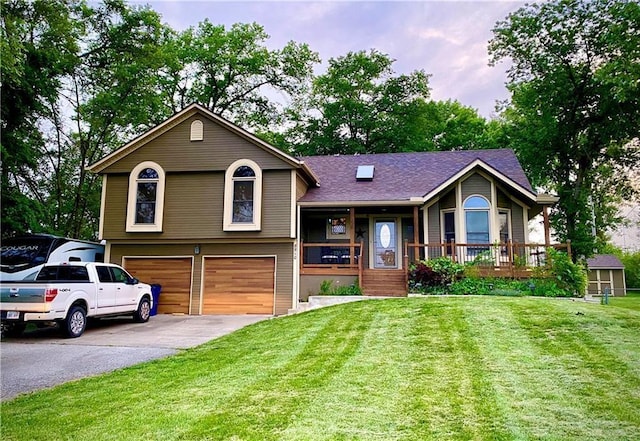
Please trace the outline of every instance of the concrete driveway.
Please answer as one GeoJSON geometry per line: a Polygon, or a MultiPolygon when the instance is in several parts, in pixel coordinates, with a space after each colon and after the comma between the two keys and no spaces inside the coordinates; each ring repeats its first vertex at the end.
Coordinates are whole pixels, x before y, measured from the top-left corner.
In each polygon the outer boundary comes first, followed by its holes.
{"type": "Polygon", "coordinates": [[[0,344],[0,374],[1,380],[0,399],[4,401],[19,394],[46,388],[72,380],[86,377],[174,354],[180,350],[196,346],[239,329],[250,324],[270,318],[264,315],[202,316],[156,315],[144,324],[133,323],[130,318],[104,319],[91,324],[80,338],[72,339],[62,338],[59,331],[54,328],[46,328],[24,333],[20,338],[3,338],[0,344]]]}

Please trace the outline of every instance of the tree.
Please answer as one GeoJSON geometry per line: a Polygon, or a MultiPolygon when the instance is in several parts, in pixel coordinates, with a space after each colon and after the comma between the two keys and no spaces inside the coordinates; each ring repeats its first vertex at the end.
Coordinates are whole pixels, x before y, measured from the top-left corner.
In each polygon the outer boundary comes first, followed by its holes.
{"type": "Polygon", "coordinates": [[[592,254],[596,241],[592,233],[593,228],[602,238],[606,228],[617,224],[615,205],[618,201],[636,196],[626,180],[630,169],[637,166],[640,155],[638,141],[640,122],[640,7],[638,3],[620,0],[556,0],[524,6],[496,24],[489,46],[493,64],[505,58],[512,60],[508,87],[512,95],[511,102],[503,113],[510,140],[534,185],[557,193],[560,199],[552,215],[552,224],[560,240],[570,239],[576,256],[592,254]]]}
{"type": "Polygon", "coordinates": [[[441,151],[497,148],[502,147],[500,143],[501,127],[497,120],[487,121],[478,114],[477,110],[463,105],[457,101],[429,101],[423,105],[422,128],[425,138],[420,150],[431,151],[436,150],[441,151]]]}
{"type": "Polygon", "coordinates": [[[3,136],[2,221],[3,235],[40,231],[81,238],[96,238],[100,200],[100,178],[86,172],[86,167],[119,146],[127,139],[160,121],[167,114],[158,97],[158,72],[164,65],[162,42],[169,30],[161,24],[158,14],[147,8],[130,8],[121,0],[105,0],[102,5],[91,8],[81,1],[68,0],[25,2],[18,0],[3,3],[3,34],[10,38],[2,46],[2,58],[11,61],[3,66],[2,105],[3,136]]]}
{"type": "Polygon", "coordinates": [[[420,132],[420,123],[423,117],[423,106],[429,95],[428,75],[421,71],[416,71],[408,75],[395,76],[392,67],[393,60],[378,51],[351,52],[344,56],[329,60],[329,66],[326,73],[315,78],[310,96],[297,103],[297,107],[290,113],[295,125],[286,133],[287,147],[298,154],[337,154],[368,153],[411,150],[424,143],[424,134],[420,132]]]}
{"type": "Polygon", "coordinates": [[[1,115],[0,148],[2,159],[1,183],[2,191],[2,235],[6,236],[27,231],[43,231],[44,200],[37,197],[40,193],[42,182],[39,172],[39,165],[46,150],[42,121],[46,117],[50,103],[57,100],[64,78],[74,70],[77,64],[78,36],[83,30],[82,21],[76,19],[82,14],[83,2],[74,0],[56,1],[38,0],[30,2],[23,0],[2,0],[0,4],[1,12],[0,46],[1,92],[1,115]]]}
{"type": "Polygon", "coordinates": [[[289,42],[281,50],[269,50],[264,43],[269,37],[258,23],[232,25],[228,30],[222,25],[215,25],[206,19],[196,27],[175,35],[166,42],[166,50],[172,57],[165,70],[162,88],[164,98],[174,112],[193,102],[198,102],[212,111],[246,127],[263,129],[281,122],[287,100],[305,92],[312,75],[313,64],[319,62],[318,55],[305,44],[289,42]]]}

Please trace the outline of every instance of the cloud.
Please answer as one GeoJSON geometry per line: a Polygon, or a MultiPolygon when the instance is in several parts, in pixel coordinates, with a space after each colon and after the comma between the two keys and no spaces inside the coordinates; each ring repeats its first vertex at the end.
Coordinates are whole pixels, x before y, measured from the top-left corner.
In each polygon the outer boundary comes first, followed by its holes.
{"type": "Polygon", "coordinates": [[[238,22],[256,22],[262,25],[271,37],[267,43],[270,48],[280,48],[290,40],[309,44],[310,48],[320,54],[324,64],[318,66],[317,73],[322,73],[329,59],[344,55],[349,51],[368,50],[374,48],[396,60],[394,67],[397,73],[408,73],[419,69],[431,75],[432,97],[439,100],[456,99],[463,104],[476,108],[485,116],[491,116],[495,101],[507,98],[505,66],[488,67],[487,44],[492,35],[491,30],[497,21],[504,18],[525,3],[519,2],[489,1],[452,2],[448,1],[386,2],[344,1],[297,2],[293,1],[247,1],[235,2],[205,1],[190,2],[157,0],[149,2],[152,8],[163,14],[163,20],[178,30],[194,25],[208,17],[212,22],[228,25],[238,22]]]}

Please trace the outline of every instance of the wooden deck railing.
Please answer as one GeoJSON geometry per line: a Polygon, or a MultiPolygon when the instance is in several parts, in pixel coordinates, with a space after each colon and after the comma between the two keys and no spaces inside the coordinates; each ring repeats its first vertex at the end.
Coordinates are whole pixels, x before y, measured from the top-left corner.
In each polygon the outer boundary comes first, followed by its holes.
{"type": "Polygon", "coordinates": [[[571,257],[571,243],[545,245],[541,244],[508,242],[491,244],[438,243],[422,244],[405,241],[404,248],[404,258],[405,268],[408,268],[410,262],[441,257],[447,257],[458,263],[477,265],[483,275],[495,275],[500,274],[512,277],[525,276],[532,268],[543,266],[547,263],[547,248],[566,251],[571,257]]]}
{"type": "Polygon", "coordinates": [[[357,275],[360,284],[362,280],[363,270],[363,247],[362,243],[307,243],[301,242],[300,251],[300,269],[301,274],[328,274],[357,275]]]}

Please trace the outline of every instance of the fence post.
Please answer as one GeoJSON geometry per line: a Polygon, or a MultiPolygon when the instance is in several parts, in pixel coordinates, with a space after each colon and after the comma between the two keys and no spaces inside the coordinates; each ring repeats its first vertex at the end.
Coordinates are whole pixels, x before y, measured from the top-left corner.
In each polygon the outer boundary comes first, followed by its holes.
{"type": "Polygon", "coordinates": [[[508,239],[507,244],[508,262],[512,278],[515,278],[515,271],[513,255],[513,243],[511,239],[508,239]]]}
{"type": "Polygon", "coordinates": [[[567,241],[567,252],[569,259],[570,259],[572,260],[571,240],[569,238],[567,241]]]}

